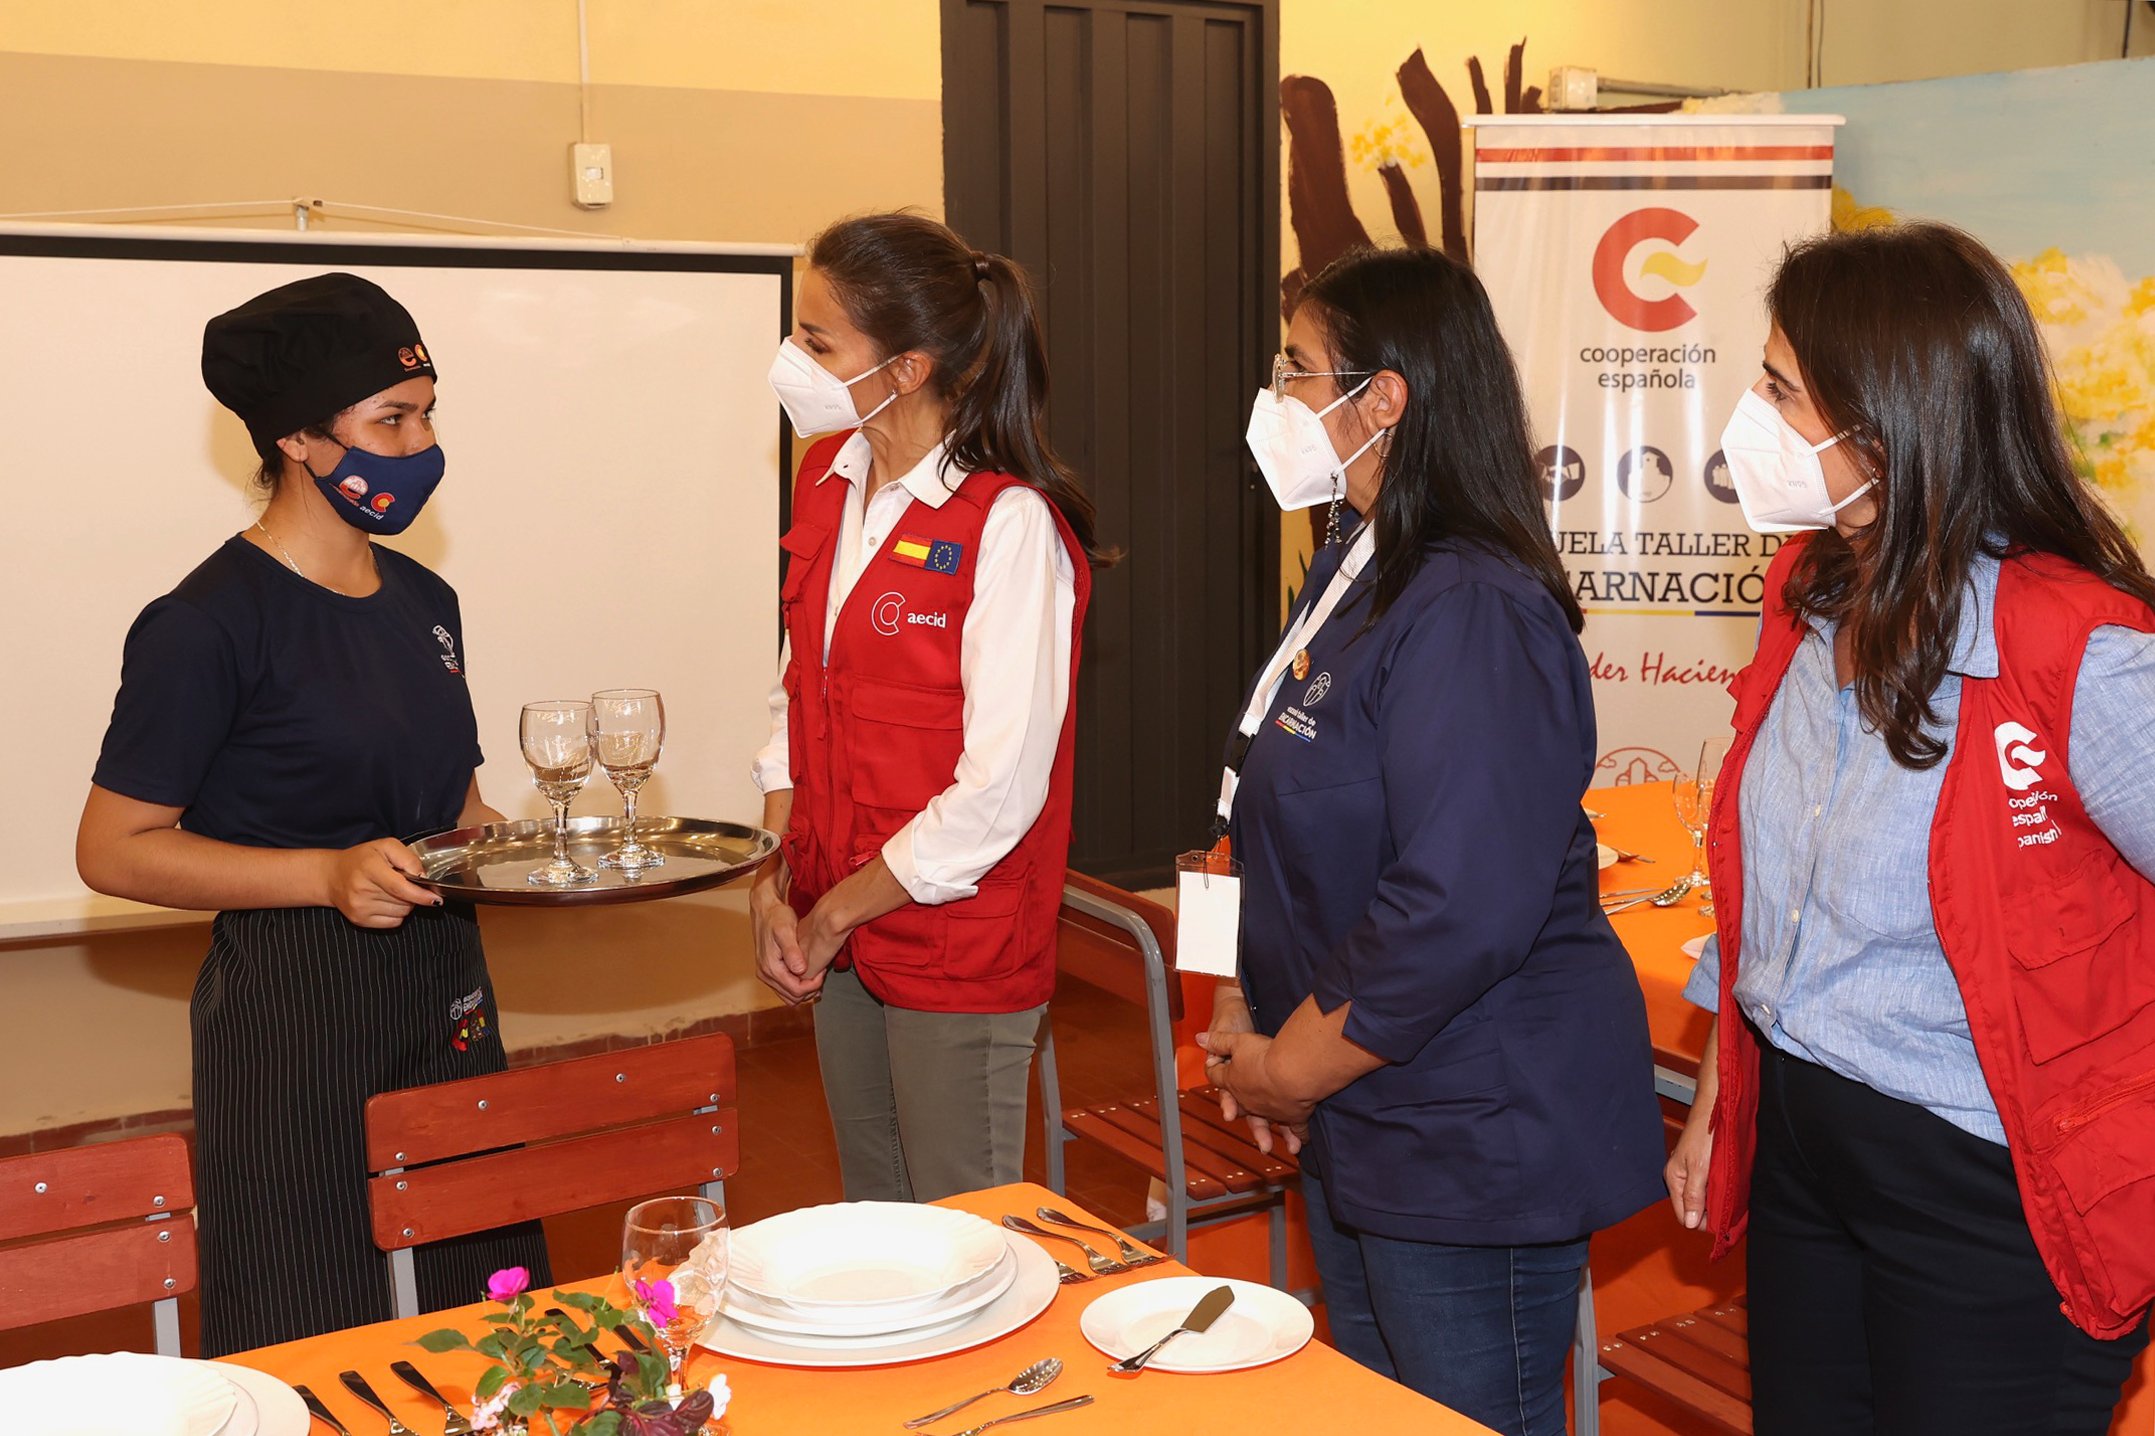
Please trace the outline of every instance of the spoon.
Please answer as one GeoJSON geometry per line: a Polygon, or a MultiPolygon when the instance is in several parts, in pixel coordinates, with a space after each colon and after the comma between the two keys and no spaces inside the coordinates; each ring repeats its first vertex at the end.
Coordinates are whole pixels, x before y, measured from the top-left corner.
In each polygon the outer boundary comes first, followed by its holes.
{"type": "Polygon", "coordinates": [[[996,1394],[1027,1396],[1038,1393],[1056,1380],[1063,1371],[1061,1359],[1050,1357],[1025,1368],[1019,1375],[1006,1385],[980,1392],[927,1415],[903,1422],[906,1428],[915,1429],[938,1421],[985,1397],[996,1394]]]}
{"type": "Polygon", "coordinates": [[[1604,908],[1605,914],[1613,916],[1643,903],[1649,903],[1664,908],[1671,906],[1685,898],[1697,884],[1693,877],[1687,874],[1663,892],[1650,897],[1635,898],[1604,908]]]}

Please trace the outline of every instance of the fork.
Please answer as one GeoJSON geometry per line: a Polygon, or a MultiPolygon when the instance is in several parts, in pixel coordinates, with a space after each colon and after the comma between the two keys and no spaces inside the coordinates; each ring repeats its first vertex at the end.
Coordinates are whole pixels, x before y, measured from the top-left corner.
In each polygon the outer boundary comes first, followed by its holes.
{"type": "Polygon", "coordinates": [[[1091,1232],[1111,1239],[1118,1245],[1124,1264],[1131,1269],[1163,1262],[1168,1259],[1158,1254],[1141,1251],[1119,1233],[1112,1230],[1077,1221],[1053,1208],[1042,1206],[1036,1209],[1036,1217],[1053,1224],[1091,1232]]]}
{"type": "Polygon", "coordinates": [[[472,1436],[473,1428],[469,1419],[442,1395],[414,1365],[406,1360],[391,1363],[390,1371],[407,1385],[442,1406],[445,1424],[442,1436],[472,1436]]]}
{"type": "Polygon", "coordinates": [[[1091,1404],[1095,1398],[1089,1395],[1083,1395],[1029,1410],[998,1417],[960,1432],[955,1436],[980,1436],[992,1427],[1079,1408],[1091,1404]]]}
{"type": "Polygon", "coordinates": [[[1099,1275],[1119,1274],[1131,1270],[1129,1265],[1105,1256],[1077,1238],[1047,1231],[1020,1216],[1006,1215],[1001,1222],[1005,1227],[1034,1237],[1066,1242],[1079,1248],[1092,1272],[1099,1275]]]}
{"type": "Polygon", "coordinates": [[[389,1422],[387,1436],[416,1436],[389,1409],[357,1370],[347,1370],[339,1374],[339,1379],[348,1392],[376,1411],[389,1422]]]}
{"type": "Polygon", "coordinates": [[[341,1436],[351,1436],[350,1432],[307,1386],[295,1383],[293,1390],[300,1397],[314,1419],[319,1421],[341,1436]]]}

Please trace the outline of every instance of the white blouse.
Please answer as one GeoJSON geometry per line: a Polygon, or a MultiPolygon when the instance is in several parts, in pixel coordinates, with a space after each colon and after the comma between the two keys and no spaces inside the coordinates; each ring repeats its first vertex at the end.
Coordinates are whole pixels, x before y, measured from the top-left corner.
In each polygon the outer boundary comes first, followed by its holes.
{"type": "MultiPolygon", "coordinates": [[[[1013,486],[998,496],[987,515],[978,548],[972,597],[961,638],[964,749],[951,784],[885,843],[883,860],[914,901],[931,906],[973,896],[978,879],[1010,852],[1038,818],[1045,801],[1068,702],[1076,575],[1045,496],[1028,486],[1013,486]]],[[[962,475],[942,473],[943,447],[934,448],[903,476],[863,502],[872,456],[866,435],[855,433],[819,484],[839,477],[849,484],[825,617],[824,655],[828,656],[831,627],[869,559],[889,540],[913,499],[940,509],[962,475]]],[[[754,762],[753,779],[764,794],[791,788],[784,672],[791,659],[789,642],[779,658],[780,681],[770,690],[771,737],[754,762]]]]}

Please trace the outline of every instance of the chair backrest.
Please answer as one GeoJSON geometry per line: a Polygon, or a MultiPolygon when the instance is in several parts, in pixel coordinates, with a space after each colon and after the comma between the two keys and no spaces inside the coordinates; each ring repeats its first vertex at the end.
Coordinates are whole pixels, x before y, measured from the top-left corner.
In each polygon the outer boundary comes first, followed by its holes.
{"type": "Polygon", "coordinates": [[[373,1237],[387,1251],[662,1191],[707,1186],[738,1168],[735,1060],[730,1037],[714,1034],[377,1095],[366,1104],[365,1117],[373,1237]]]}
{"type": "MultiPolygon", "coordinates": [[[[146,1302],[165,1303],[198,1285],[193,1180],[186,1145],[178,1135],[165,1134],[63,1149],[0,1160],[0,1329],[12,1329],[146,1302]]],[[[159,1306],[159,1350],[178,1355],[176,1305],[159,1306]]]]}
{"type": "Polygon", "coordinates": [[[1175,973],[1175,915],[1166,907],[1071,869],[1066,874],[1065,898],[1059,913],[1058,972],[1148,1009],[1157,996],[1164,999],[1168,1022],[1183,1018],[1183,992],[1175,973]],[[1159,987],[1155,989],[1148,969],[1155,960],[1159,968],[1159,987]]]}

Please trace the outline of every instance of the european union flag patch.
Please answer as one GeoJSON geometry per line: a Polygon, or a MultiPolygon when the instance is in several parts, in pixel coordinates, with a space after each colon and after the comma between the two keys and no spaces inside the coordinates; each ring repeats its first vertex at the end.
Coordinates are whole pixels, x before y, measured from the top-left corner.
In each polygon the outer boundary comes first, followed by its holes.
{"type": "Polygon", "coordinates": [[[894,561],[945,574],[956,574],[962,561],[963,546],[953,541],[930,540],[904,533],[892,546],[889,552],[894,561]]]}

